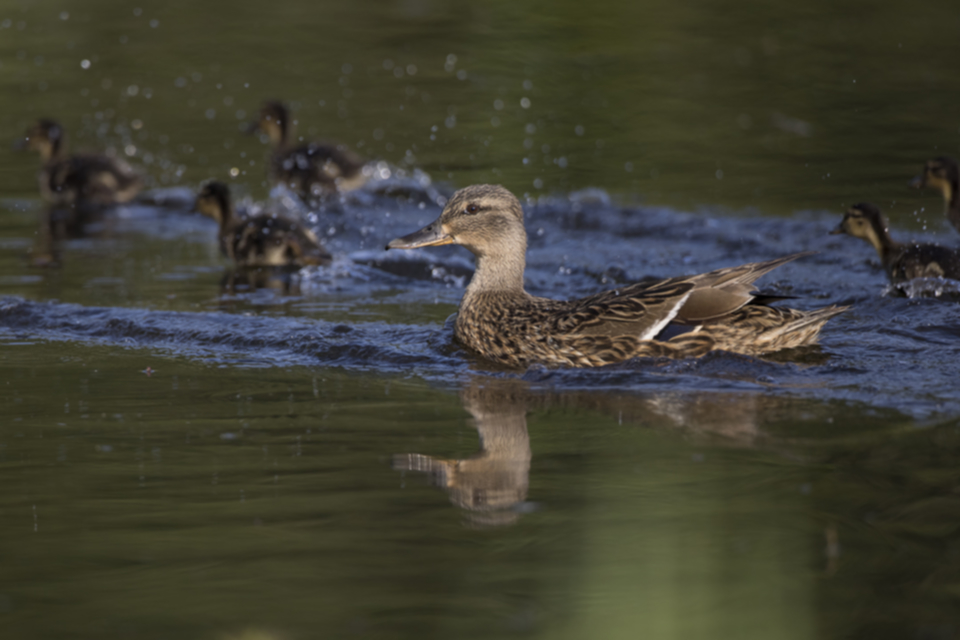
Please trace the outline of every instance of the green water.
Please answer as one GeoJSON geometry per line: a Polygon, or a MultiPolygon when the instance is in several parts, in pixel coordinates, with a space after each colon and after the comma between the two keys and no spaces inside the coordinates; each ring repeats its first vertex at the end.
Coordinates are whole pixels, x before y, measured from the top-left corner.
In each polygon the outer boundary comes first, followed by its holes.
{"type": "MultiPolygon", "coordinates": [[[[954,70],[960,17],[950,2],[857,4],[762,2],[720,3],[619,2],[586,7],[577,2],[465,4],[418,0],[400,3],[340,3],[170,2],[123,6],[94,1],[75,5],[28,1],[9,6],[0,18],[0,75],[5,96],[0,125],[12,137],[40,113],[60,117],[78,145],[132,144],[156,181],[195,183],[237,169],[245,186],[261,194],[263,148],[239,129],[266,96],[293,102],[302,135],[339,139],[371,158],[414,165],[458,185],[490,180],[530,194],[596,187],[673,206],[756,207],[768,215],[821,207],[839,212],[853,201],[875,200],[902,225],[940,224],[941,204],[931,192],[923,197],[904,186],[929,156],[960,152],[960,80],[954,70]],[[921,207],[936,214],[915,216],[921,207]]],[[[4,153],[0,173],[6,194],[33,194],[31,162],[4,153]]]]}
{"type": "Polygon", "coordinates": [[[256,628],[279,637],[504,637],[824,637],[894,637],[930,626],[954,628],[957,567],[955,554],[957,457],[960,448],[955,421],[919,432],[892,411],[879,413],[861,430],[862,407],[766,400],[751,394],[553,394],[518,381],[473,379],[461,395],[469,409],[489,412],[486,421],[471,419],[456,396],[414,380],[354,376],[327,370],[246,370],[206,365],[138,350],[7,344],[0,362],[6,416],[0,430],[2,614],[9,637],[224,637],[256,628]],[[446,494],[417,473],[398,470],[393,459],[413,453],[463,461],[479,452],[476,426],[487,428],[487,447],[497,436],[491,429],[526,428],[532,453],[524,507],[498,519],[481,508],[452,508],[446,494]],[[841,428],[842,435],[824,428],[826,420],[841,428]]]}
{"type": "MultiPolygon", "coordinates": [[[[0,627],[4,638],[685,638],[954,638],[960,636],[958,417],[919,384],[900,408],[864,381],[863,400],[825,399],[815,380],[789,396],[723,378],[709,389],[580,388],[456,371],[380,373],[375,360],[353,367],[264,365],[270,359],[200,357],[189,347],[144,348],[135,334],[124,340],[45,339],[22,327],[0,331],[0,627]],[[410,460],[458,470],[432,474],[407,468],[410,460]]],[[[39,114],[61,118],[76,148],[114,148],[145,169],[156,186],[186,186],[231,175],[239,191],[266,198],[263,143],[240,132],[265,97],[292,103],[303,135],[341,140],[365,155],[457,187],[488,180],[534,196],[601,187],[617,201],[772,218],[875,200],[901,229],[945,230],[939,196],[905,186],[929,156],[960,152],[960,15],[953,4],[721,3],[451,3],[413,0],[396,3],[82,3],[16,2],[0,8],[0,129],[11,143],[39,114]]],[[[185,217],[133,222],[67,244],[62,268],[33,269],[23,255],[42,244],[33,157],[0,150],[0,294],[90,306],[440,326],[460,296],[453,287],[410,300],[396,283],[370,294],[345,291],[249,297],[222,294],[223,267],[209,226],[185,217]]],[[[855,343],[864,316],[855,316],[835,344],[855,343]]],[[[890,376],[914,380],[916,371],[889,356],[890,376]]],[[[958,333],[938,334],[948,355],[958,333]]],[[[865,358],[846,358],[837,367],[860,368],[865,358]]]]}

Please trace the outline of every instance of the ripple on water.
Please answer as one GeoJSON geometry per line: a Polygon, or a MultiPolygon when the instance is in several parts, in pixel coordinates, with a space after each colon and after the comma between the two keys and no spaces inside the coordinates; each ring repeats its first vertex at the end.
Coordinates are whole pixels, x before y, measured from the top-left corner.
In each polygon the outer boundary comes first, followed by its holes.
{"type": "MultiPolygon", "coordinates": [[[[523,374],[527,379],[562,389],[661,389],[716,390],[749,389],[753,392],[796,394],[872,403],[923,416],[960,409],[960,396],[953,383],[960,368],[956,340],[960,333],[953,284],[941,280],[911,283],[913,298],[884,295],[886,280],[867,245],[826,233],[836,225],[836,212],[801,212],[788,219],[722,214],[715,211],[679,212],[662,207],[622,206],[601,191],[530,200],[525,207],[530,240],[526,284],[532,294],[562,298],[587,295],[620,283],[695,273],[812,249],[819,251],[786,265],[757,284],[764,291],[797,298],[785,303],[800,308],[849,303],[854,308],[826,325],[819,348],[779,354],[763,359],[719,353],[695,361],[633,361],[594,370],[553,370],[535,366],[523,374]]],[[[426,177],[392,176],[313,208],[290,202],[287,209],[321,231],[336,258],[330,267],[305,269],[295,276],[296,285],[259,287],[259,282],[231,279],[218,298],[223,307],[255,312],[251,315],[136,310],[5,299],[0,310],[0,325],[8,339],[68,340],[132,345],[247,366],[328,366],[367,371],[402,372],[444,382],[478,369],[512,376],[453,347],[450,328],[424,318],[441,318],[452,312],[473,270],[473,258],[464,248],[450,247],[408,252],[381,250],[390,239],[409,233],[436,219],[449,192],[435,187],[426,177]],[[268,316],[277,303],[295,295],[298,302],[287,309],[371,320],[348,325],[319,319],[268,316]]],[[[208,222],[193,215],[160,215],[164,237],[207,238],[208,222]]],[[[87,286],[136,289],[135,283],[119,269],[87,279],[87,286]]],[[[170,286],[211,276],[207,271],[166,268],[158,277],[170,286]]],[[[123,209],[137,221],[137,233],[153,231],[145,204],[123,209]]],[[[90,250],[105,252],[103,242],[115,242],[110,236],[86,239],[90,250]]],[[[106,225],[124,234],[135,227],[106,225]]],[[[216,249],[212,231],[207,242],[216,249]]]]}

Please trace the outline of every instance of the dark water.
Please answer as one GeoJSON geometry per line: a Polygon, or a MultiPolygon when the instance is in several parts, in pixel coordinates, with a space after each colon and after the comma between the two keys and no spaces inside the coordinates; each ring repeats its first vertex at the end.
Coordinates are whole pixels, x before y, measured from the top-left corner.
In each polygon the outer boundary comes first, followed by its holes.
{"type": "Polygon", "coordinates": [[[116,148],[183,204],[203,178],[229,179],[250,204],[270,199],[314,226],[336,258],[331,266],[289,274],[234,274],[218,256],[213,224],[179,205],[119,207],[68,238],[50,239],[34,186],[35,157],[0,152],[0,487],[0,629],[11,638],[212,638],[413,637],[954,638],[960,636],[960,413],[957,284],[918,283],[906,298],[892,295],[870,246],[851,238],[827,235],[849,203],[873,199],[891,215],[895,235],[958,245],[936,194],[906,188],[926,157],[959,151],[958,14],[949,3],[844,7],[831,4],[456,5],[422,0],[398,3],[170,3],[143,5],[21,3],[0,11],[0,123],[11,141],[39,114],[62,119],[76,147],[116,148]],[[503,371],[458,349],[446,324],[472,272],[472,258],[460,248],[384,253],[384,243],[433,220],[452,189],[479,181],[502,182],[524,198],[530,245],[526,287],[537,295],[571,298],[650,276],[667,277],[816,249],[760,283],[798,306],[853,305],[823,331],[821,346],[757,359],[722,353],[687,361],[634,361],[599,369],[503,371]],[[264,183],[264,146],[239,130],[265,96],[291,101],[304,136],[341,139],[372,160],[375,178],[365,189],[310,208],[264,183]]]}

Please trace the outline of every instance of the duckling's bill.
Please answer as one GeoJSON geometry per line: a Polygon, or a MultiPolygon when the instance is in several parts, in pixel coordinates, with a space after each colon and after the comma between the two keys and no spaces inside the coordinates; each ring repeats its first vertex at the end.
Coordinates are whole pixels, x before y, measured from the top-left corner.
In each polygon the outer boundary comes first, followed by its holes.
{"type": "Polygon", "coordinates": [[[438,221],[434,222],[420,230],[405,236],[390,241],[386,247],[387,250],[392,249],[411,249],[423,247],[446,245],[455,243],[455,239],[445,230],[443,225],[438,221]]]}
{"type": "Polygon", "coordinates": [[[829,235],[838,235],[845,234],[846,230],[844,227],[844,221],[841,221],[836,227],[829,232],[829,235]]]}

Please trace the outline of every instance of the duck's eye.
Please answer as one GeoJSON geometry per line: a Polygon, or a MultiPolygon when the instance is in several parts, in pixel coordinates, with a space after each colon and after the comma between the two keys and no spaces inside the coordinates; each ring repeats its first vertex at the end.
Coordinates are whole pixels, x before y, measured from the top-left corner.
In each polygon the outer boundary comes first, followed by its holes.
{"type": "Polygon", "coordinates": [[[480,206],[474,203],[467,205],[464,211],[468,214],[477,214],[480,210],[480,206]]]}

